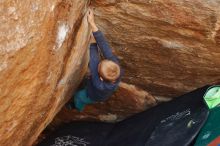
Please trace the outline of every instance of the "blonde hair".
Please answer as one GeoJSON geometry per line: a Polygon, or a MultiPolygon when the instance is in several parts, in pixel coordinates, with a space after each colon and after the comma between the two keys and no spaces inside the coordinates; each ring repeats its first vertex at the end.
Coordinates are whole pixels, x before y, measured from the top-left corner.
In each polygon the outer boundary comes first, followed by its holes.
{"type": "Polygon", "coordinates": [[[98,70],[100,77],[102,77],[104,80],[112,82],[116,81],[119,78],[120,74],[120,69],[119,65],[114,62],[110,60],[102,60],[99,64],[98,70]]]}

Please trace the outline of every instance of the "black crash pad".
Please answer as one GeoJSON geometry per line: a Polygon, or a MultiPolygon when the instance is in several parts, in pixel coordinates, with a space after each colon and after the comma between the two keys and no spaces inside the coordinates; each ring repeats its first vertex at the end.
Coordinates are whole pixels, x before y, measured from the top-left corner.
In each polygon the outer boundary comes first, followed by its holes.
{"type": "Polygon", "coordinates": [[[104,123],[100,122],[74,122],[66,124],[62,126],[40,143],[39,142],[38,146],[149,146],[157,146],[161,145],[166,146],[181,146],[190,145],[193,140],[196,136],[206,120],[208,115],[208,110],[205,103],[203,101],[203,96],[208,86],[204,87],[196,90],[176,98],[169,102],[161,104],[141,113],[137,114],[126,119],[120,122],[113,124],[104,123]]]}

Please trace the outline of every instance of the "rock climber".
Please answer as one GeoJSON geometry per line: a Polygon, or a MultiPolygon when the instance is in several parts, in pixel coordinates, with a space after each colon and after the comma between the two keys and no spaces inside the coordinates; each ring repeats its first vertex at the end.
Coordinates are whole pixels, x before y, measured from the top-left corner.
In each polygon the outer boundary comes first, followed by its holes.
{"type": "Polygon", "coordinates": [[[94,20],[94,15],[93,10],[90,9],[87,16],[88,23],[89,23],[92,29],[91,41],[90,48],[90,60],[89,64],[90,74],[86,82],[86,86],[82,89],[76,92],[76,93],[67,105],[67,108],[71,110],[71,109],[75,108],[79,111],[82,111],[87,104],[92,104],[92,103],[104,101],[110,97],[117,88],[121,79],[121,70],[117,57],[113,54],[111,49],[103,34],[98,28],[94,20]],[[100,60],[100,56],[99,52],[101,53],[104,59],[100,60]]]}

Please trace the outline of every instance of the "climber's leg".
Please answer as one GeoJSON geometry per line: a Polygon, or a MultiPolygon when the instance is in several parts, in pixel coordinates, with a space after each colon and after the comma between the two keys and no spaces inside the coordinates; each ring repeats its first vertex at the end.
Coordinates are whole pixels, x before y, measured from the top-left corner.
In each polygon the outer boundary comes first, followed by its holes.
{"type": "Polygon", "coordinates": [[[74,99],[75,106],[78,111],[82,111],[87,104],[90,104],[94,102],[89,98],[88,97],[86,89],[82,89],[84,90],[81,90],[75,94],[74,99]]]}
{"type": "Polygon", "coordinates": [[[64,106],[69,110],[75,109],[74,98],[71,98],[69,102],[64,106]]]}
{"type": "Polygon", "coordinates": [[[74,95],[74,97],[66,107],[68,108],[66,109],[70,109],[70,110],[74,108],[78,110],[78,111],[82,111],[87,104],[95,103],[87,96],[87,92],[86,89],[84,89],[79,91],[74,95]]]}

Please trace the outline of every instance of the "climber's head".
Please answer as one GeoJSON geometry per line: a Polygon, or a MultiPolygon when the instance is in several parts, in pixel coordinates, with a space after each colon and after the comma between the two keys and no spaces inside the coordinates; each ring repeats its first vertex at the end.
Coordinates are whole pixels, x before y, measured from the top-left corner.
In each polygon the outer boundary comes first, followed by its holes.
{"type": "Polygon", "coordinates": [[[99,74],[101,78],[102,79],[106,81],[113,82],[114,82],[119,78],[120,74],[120,69],[119,65],[112,61],[108,60],[103,60],[99,63],[98,70],[99,74]]]}

